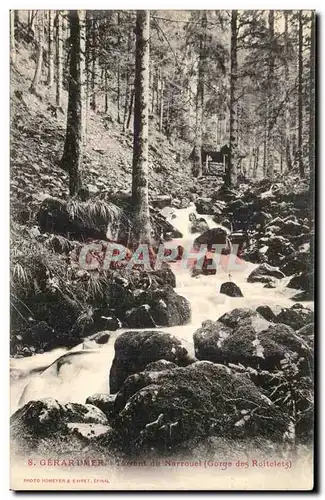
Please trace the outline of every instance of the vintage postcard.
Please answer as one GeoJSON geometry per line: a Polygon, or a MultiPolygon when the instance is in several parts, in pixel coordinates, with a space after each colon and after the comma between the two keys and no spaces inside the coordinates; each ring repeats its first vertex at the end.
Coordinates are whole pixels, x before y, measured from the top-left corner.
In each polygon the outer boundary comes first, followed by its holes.
{"type": "Polygon", "coordinates": [[[315,144],[315,65],[316,13],[310,10],[10,10],[10,174],[11,273],[10,392],[11,490],[270,490],[309,491],[314,488],[313,443],[314,413],[314,202],[315,144]]]}

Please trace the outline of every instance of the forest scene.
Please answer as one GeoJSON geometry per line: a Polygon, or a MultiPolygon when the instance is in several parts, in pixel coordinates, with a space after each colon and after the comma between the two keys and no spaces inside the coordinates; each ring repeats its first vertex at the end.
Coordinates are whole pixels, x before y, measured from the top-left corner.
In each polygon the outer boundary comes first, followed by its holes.
{"type": "Polygon", "coordinates": [[[10,10],[10,307],[11,325],[10,340],[11,428],[12,455],[16,458],[35,456],[77,460],[92,458],[108,463],[165,459],[246,459],[253,453],[256,459],[290,461],[303,457],[309,465],[312,456],[314,399],[314,267],[315,69],[316,15],[312,10],[151,10],[10,10]]]}

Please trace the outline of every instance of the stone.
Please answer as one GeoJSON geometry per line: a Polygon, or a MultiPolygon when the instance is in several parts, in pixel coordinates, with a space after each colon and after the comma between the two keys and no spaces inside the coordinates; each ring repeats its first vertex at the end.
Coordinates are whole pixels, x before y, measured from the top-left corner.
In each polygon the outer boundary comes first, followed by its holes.
{"type": "Polygon", "coordinates": [[[269,322],[264,319],[259,313],[252,309],[246,308],[236,308],[226,313],[217,320],[222,323],[228,327],[234,330],[244,325],[251,326],[254,330],[258,332],[263,330],[269,326],[269,322]]]}
{"type": "Polygon", "coordinates": [[[48,398],[29,402],[15,412],[10,418],[10,431],[11,439],[14,444],[16,453],[34,452],[41,456],[71,456],[71,453],[84,453],[85,447],[90,441],[98,435],[107,433],[110,429],[106,415],[98,408],[91,404],[83,404],[72,403],[62,404],[52,398],[48,398]]]}
{"type": "Polygon", "coordinates": [[[226,282],[222,284],[220,288],[220,293],[227,295],[231,297],[243,297],[242,291],[241,290],[235,283],[231,282],[226,282]]]}
{"type": "Polygon", "coordinates": [[[280,439],[287,426],[287,416],[283,409],[279,409],[246,377],[234,373],[225,366],[204,361],[199,361],[185,368],[136,374],[129,377],[117,397],[116,412],[116,427],[125,446],[125,451],[149,452],[153,450],[160,452],[173,450],[174,453],[190,445],[194,446],[208,436],[220,436],[224,439],[240,439],[248,435],[266,437],[276,440],[280,439]]]}
{"type": "Polygon", "coordinates": [[[116,393],[121,387],[128,376],[135,373],[143,371],[149,363],[163,359],[174,363],[178,365],[185,366],[193,361],[190,357],[186,348],[182,345],[180,340],[170,334],[159,331],[129,331],[120,335],[115,342],[115,355],[110,372],[110,393],[116,393]]]}
{"type": "Polygon", "coordinates": [[[88,397],[85,403],[91,405],[92,405],[98,408],[105,414],[107,418],[110,418],[112,414],[114,409],[115,399],[115,395],[107,394],[99,394],[99,393],[88,397]]]}
{"type": "Polygon", "coordinates": [[[31,401],[16,411],[10,418],[11,437],[14,441],[23,442],[33,448],[37,447],[41,442],[52,437],[55,442],[60,440],[60,437],[70,435],[69,424],[75,423],[82,424],[97,424],[103,426],[107,426],[108,422],[107,418],[101,410],[92,404],[83,404],[72,403],[62,404],[52,398],[46,398],[41,400],[31,401]]]}
{"type": "Polygon", "coordinates": [[[203,322],[203,323],[201,328],[195,331],[194,335],[193,335],[195,351],[195,356],[200,360],[205,360],[218,363],[222,361],[221,342],[231,334],[233,330],[219,321],[214,322],[210,320],[203,322]]]}
{"type": "Polygon", "coordinates": [[[295,330],[299,330],[300,329],[307,324],[314,322],[314,312],[308,308],[303,306],[300,304],[295,304],[290,308],[283,308],[277,316],[277,323],[283,323],[290,326],[295,330]]]}
{"type": "Polygon", "coordinates": [[[291,288],[299,290],[304,290],[306,291],[310,289],[312,274],[313,273],[302,272],[292,277],[287,285],[288,288],[291,288]]]}
{"type": "Polygon", "coordinates": [[[284,358],[286,354],[298,354],[301,356],[309,356],[308,347],[301,338],[297,336],[292,328],[283,324],[268,324],[267,328],[259,331],[253,326],[246,323],[233,330],[227,327],[221,327],[219,322],[203,326],[194,333],[195,354],[198,359],[212,361],[216,363],[237,364],[256,369],[267,370],[274,370],[281,367],[281,362],[284,358]]]}
{"type": "Polygon", "coordinates": [[[190,321],[191,313],[190,305],[187,299],[179,295],[170,287],[166,287],[153,290],[149,289],[140,294],[137,299],[140,304],[144,303],[150,305],[150,315],[153,319],[156,325],[161,326],[172,326],[185,324],[190,321]]]}
{"type": "Polygon", "coordinates": [[[255,269],[251,272],[247,279],[247,282],[252,283],[259,282],[264,283],[271,282],[272,278],[281,279],[285,277],[284,273],[279,270],[278,268],[271,266],[267,263],[263,263],[260,265],[255,269]]]}
{"type": "Polygon", "coordinates": [[[268,321],[273,323],[277,321],[277,316],[280,312],[281,310],[281,306],[277,306],[261,305],[256,308],[256,311],[268,321]]]}
{"type": "Polygon", "coordinates": [[[131,310],[126,312],[125,320],[124,321],[127,327],[134,328],[149,328],[156,327],[156,324],[151,314],[151,308],[147,303],[136,308],[131,309],[131,310]]]}

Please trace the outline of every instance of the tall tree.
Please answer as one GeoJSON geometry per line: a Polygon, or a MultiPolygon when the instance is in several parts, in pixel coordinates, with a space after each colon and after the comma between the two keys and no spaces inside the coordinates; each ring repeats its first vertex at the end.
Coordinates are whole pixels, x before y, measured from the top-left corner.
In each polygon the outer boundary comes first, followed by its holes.
{"type": "MultiPolygon", "coordinates": [[[[117,121],[120,125],[121,122],[120,111],[120,105],[121,95],[120,97],[121,91],[121,72],[120,63],[118,60],[117,67],[117,110],[118,112],[117,121]]],[[[119,47],[121,43],[120,28],[120,13],[118,10],[117,15],[117,19],[118,39],[118,45],[119,47]]]]}
{"type": "Polygon", "coordinates": [[[96,103],[96,91],[97,69],[97,48],[96,23],[95,13],[93,13],[92,23],[92,27],[91,31],[92,37],[91,44],[92,42],[92,51],[91,55],[92,59],[91,80],[91,110],[96,111],[97,104],[96,103]]]}
{"type": "Polygon", "coordinates": [[[268,177],[273,177],[273,155],[271,152],[272,129],[273,125],[271,119],[271,103],[273,95],[274,66],[275,61],[274,52],[274,11],[269,9],[268,20],[268,38],[269,52],[268,56],[267,89],[266,110],[265,125],[264,159],[263,160],[263,173],[268,177]]]}
{"type": "Polygon", "coordinates": [[[285,89],[285,150],[287,170],[292,170],[291,148],[290,141],[290,109],[289,92],[290,88],[289,73],[289,44],[288,21],[288,17],[289,13],[286,9],[284,12],[284,67],[285,89]]]}
{"type": "Polygon", "coordinates": [[[51,9],[48,12],[48,72],[47,85],[51,88],[54,82],[54,13],[51,9]]]}
{"type": "Polygon", "coordinates": [[[34,76],[32,83],[30,87],[30,93],[37,93],[37,90],[42,69],[43,59],[43,55],[44,33],[44,11],[40,10],[38,13],[38,50],[37,63],[34,76]]]}
{"type": "Polygon", "coordinates": [[[62,41],[62,25],[61,12],[57,10],[56,17],[56,63],[55,67],[56,71],[56,103],[57,107],[62,107],[62,90],[63,68],[63,63],[62,56],[63,58],[62,41]]]}
{"type": "Polygon", "coordinates": [[[130,61],[131,41],[131,35],[130,31],[128,31],[127,44],[127,53],[126,70],[125,97],[124,107],[123,122],[123,131],[124,133],[126,129],[127,119],[128,109],[130,89],[130,70],[129,65],[130,61]]]}
{"type": "Polygon", "coordinates": [[[238,153],[237,149],[238,133],[238,124],[237,109],[238,105],[237,88],[237,73],[238,69],[237,56],[237,24],[238,10],[231,10],[231,45],[230,78],[230,148],[229,157],[225,181],[226,185],[231,186],[236,185],[237,181],[237,157],[238,153]]]}
{"type": "Polygon", "coordinates": [[[10,12],[10,56],[12,64],[15,64],[16,60],[16,52],[15,33],[15,19],[14,10],[11,9],[10,12]]]}
{"type": "Polygon", "coordinates": [[[148,159],[148,117],[149,95],[149,37],[150,15],[149,11],[137,11],[136,18],[136,53],[134,97],[134,131],[133,154],[132,191],[132,200],[134,212],[134,228],[133,235],[135,244],[143,243],[150,244],[151,238],[151,230],[149,210],[148,191],[148,172],[149,168],[148,159]]]}
{"type": "Polygon", "coordinates": [[[206,58],[206,39],[207,19],[207,15],[205,11],[201,11],[200,15],[201,19],[200,20],[201,28],[199,36],[199,51],[198,70],[196,94],[195,109],[195,134],[194,157],[194,171],[196,176],[202,176],[202,147],[203,125],[204,95],[204,82],[206,58]]]}
{"type": "MultiPolygon", "coordinates": [[[[316,50],[315,43],[316,45],[315,26],[315,13],[314,10],[311,14],[311,23],[310,44],[309,67],[309,158],[310,180],[310,184],[311,200],[314,201],[315,188],[314,184],[315,166],[315,56],[316,50]]],[[[312,207],[312,211],[314,211],[314,207],[312,207]]]]}
{"type": "Polygon", "coordinates": [[[81,186],[81,180],[80,169],[82,160],[83,148],[83,114],[84,101],[83,97],[84,83],[84,76],[85,30],[85,11],[79,10],[69,11],[70,35],[70,55],[69,78],[69,97],[68,106],[66,135],[63,156],[61,160],[61,167],[69,173],[69,187],[70,195],[77,194],[81,186]]]}
{"type": "Polygon", "coordinates": [[[298,163],[300,176],[304,178],[303,152],[302,150],[303,146],[303,21],[302,12],[303,11],[299,10],[298,19],[298,78],[298,152],[298,163]]]}

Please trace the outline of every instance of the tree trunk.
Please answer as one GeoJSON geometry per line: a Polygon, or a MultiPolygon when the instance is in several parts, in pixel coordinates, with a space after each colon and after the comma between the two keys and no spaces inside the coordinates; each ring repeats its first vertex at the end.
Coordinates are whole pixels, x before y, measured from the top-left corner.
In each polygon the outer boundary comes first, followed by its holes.
{"type": "Polygon", "coordinates": [[[96,63],[96,21],[93,17],[92,24],[92,61],[91,82],[91,107],[93,111],[96,111],[97,104],[96,103],[96,70],[97,72],[96,63]]]}
{"type": "Polygon", "coordinates": [[[51,9],[48,12],[49,17],[48,28],[48,74],[47,85],[52,88],[54,81],[54,13],[51,9]]]}
{"type": "Polygon", "coordinates": [[[201,14],[201,27],[199,53],[198,71],[196,95],[195,122],[195,134],[194,157],[194,175],[199,177],[203,174],[202,155],[202,147],[203,125],[204,94],[204,82],[206,58],[206,35],[207,21],[206,12],[202,11],[201,14]]]}
{"type": "Polygon", "coordinates": [[[215,137],[217,150],[219,147],[219,119],[217,115],[216,120],[216,122],[215,127],[216,133],[215,137]]]}
{"type": "Polygon", "coordinates": [[[303,153],[302,149],[303,145],[302,137],[303,131],[303,27],[302,12],[300,9],[298,16],[299,27],[298,36],[298,163],[300,176],[303,178],[304,176],[303,153]]]}
{"type": "Polygon", "coordinates": [[[69,11],[70,29],[70,41],[71,47],[69,75],[69,95],[65,144],[63,156],[61,162],[61,167],[69,172],[69,187],[70,195],[77,194],[81,186],[81,182],[80,169],[82,160],[83,148],[83,109],[84,105],[83,98],[84,74],[85,33],[85,11],[80,10],[78,11],[69,11]]]}
{"type": "Polygon", "coordinates": [[[160,112],[159,127],[159,131],[162,132],[163,130],[163,125],[164,107],[164,81],[162,78],[161,82],[161,86],[160,103],[160,112]]]}
{"type": "Polygon", "coordinates": [[[224,120],[223,126],[224,124],[223,131],[223,144],[227,142],[228,142],[228,133],[227,135],[228,124],[227,115],[226,117],[225,115],[224,120]]]}
{"type": "Polygon", "coordinates": [[[107,65],[105,62],[104,75],[104,85],[105,91],[104,89],[105,95],[105,113],[108,113],[108,74],[107,65]]]}
{"type": "Polygon", "coordinates": [[[123,125],[122,129],[124,133],[125,132],[127,128],[127,121],[129,104],[130,94],[130,78],[131,74],[130,69],[130,64],[131,42],[131,33],[129,29],[128,33],[127,44],[127,62],[126,73],[125,94],[124,106],[123,115],[123,125]]]}
{"type": "Polygon", "coordinates": [[[14,65],[16,62],[16,52],[15,33],[15,21],[14,10],[10,10],[10,53],[11,63],[14,65]]]}
{"type": "Polygon", "coordinates": [[[159,113],[159,103],[160,85],[160,74],[161,70],[162,69],[158,68],[156,70],[156,115],[160,114],[159,113]]]}
{"type": "Polygon", "coordinates": [[[86,33],[85,56],[85,69],[86,85],[85,108],[85,123],[84,128],[85,132],[85,136],[87,136],[88,125],[90,104],[91,100],[90,95],[91,71],[91,63],[90,65],[92,52],[91,46],[92,44],[92,18],[91,11],[87,9],[86,14],[86,33]]]}
{"type": "Polygon", "coordinates": [[[266,133],[265,156],[265,170],[266,176],[272,179],[274,170],[273,146],[272,142],[273,136],[272,130],[273,126],[271,122],[271,105],[273,96],[274,70],[275,59],[274,58],[274,11],[270,10],[268,15],[269,33],[269,45],[270,49],[269,58],[268,79],[267,86],[268,91],[267,96],[267,103],[266,126],[266,133]]]}
{"type": "Polygon", "coordinates": [[[39,26],[38,47],[38,54],[37,63],[33,80],[30,88],[30,92],[36,94],[39,81],[41,74],[42,67],[43,61],[43,54],[44,32],[44,15],[43,11],[40,10],[38,13],[39,18],[38,21],[39,26]]]}
{"type": "Polygon", "coordinates": [[[238,13],[237,10],[232,10],[231,17],[231,57],[230,80],[230,150],[225,182],[227,186],[233,186],[237,184],[237,160],[238,150],[237,146],[238,134],[237,108],[238,104],[237,93],[237,17],[238,13]]]}
{"type": "Polygon", "coordinates": [[[63,44],[62,35],[62,21],[60,11],[57,11],[56,16],[56,103],[57,107],[62,107],[62,91],[63,69],[62,48],[63,44]]]}
{"type": "Polygon", "coordinates": [[[151,105],[151,113],[154,114],[155,98],[155,80],[154,76],[155,76],[154,64],[152,62],[151,67],[151,105]]]}
{"type": "Polygon", "coordinates": [[[259,146],[257,146],[255,152],[254,162],[253,171],[253,179],[256,179],[257,177],[259,161],[259,146]]]}
{"type": "Polygon", "coordinates": [[[126,130],[127,117],[129,100],[129,74],[127,71],[126,80],[126,84],[125,99],[124,103],[123,120],[123,125],[122,129],[124,133],[126,130]]]}
{"type": "Polygon", "coordinates": [[[284,62],[285,92],[286,93],[285,98],[285,146],[286,164],[289,171],[292,169],[292,163],[290,141],[290,111],[289,88],[289,65],[288,63],[289,59],[289,55],[288,42],[289,44],[288,35],[288,11],[285,10],[284,13],[285,26],[284,31],[284,40],[285,48],[284,46],[285,55],[284,62]]]}
{"type": "MultiPolygon", "coordinates": [[[[121,121],[120,103],[121,97],[121,75],[120,64],[118,61],[117,68],[117,110],[118,112],[117,121],[120,125],[121,121]]],[[[120,28],[120,14],[121,13],[117,12],[117,23],[119,36],[118,34],[118,47],[122,46],[121,45],[120,28]]]]}
{"type": "Polygon", "coordinates": [[[310,55],[309,82],[309,151],[309,158],[310,180],[310,190],[312,206],[312,215],[314,212],[314,207],[313,207],[315,192],[314,180],[315,170],[315,52],[316,54],[315,46],[316,42],[315,29],[315,12],[311,12],[311,30],[310,51],[310,55]]]}
{"type": "Polygon", "coordinates": [[[129,109],[129,112],[126,126],[126,130],[128,130],[129,129],[132,115],[134,99],[135,92],[133,87],[131,94],[129,109]]]}
{"type": "Polygon", "coordinates": [[[149,34],[150,16],[149,11],[137,11],[136,18],[136,58],[135,71],[134,126],[133,160],[132,183],[132,201],[134,213],[134,222],[133,235],[135,244],[143,243],[150,244],[151,240],[151,230],[149,210],[148,191],[148,122],[149,88],[149,34]]]}
{"type": "Polygon", "coordinates": [[[268,101],[267,99],[266,106],[266,114],[264,124],[264,132],[263,151],[263,177],[266,177],[267,173],[267,167],[268,147],[268,113],[269,115],[268,108],[268,101]]]}
{"type": "Polygon", "coordinates": [[[121,122],[120,113],[120,79],[121,81],[120,74],[120,65],[118,62],[117,71],[117,113],[118,111],[117,121],[120,125],[121,122]]]}
{"type": "Polygon", "coordinates": [[[34,35],[35,29],[35,21],[37,13],[37,11],[33,10],[32,10],[28,12],[30,12],[29,29],[34,35]]]}
{"type": "Polygon", "coordinates": [[[18,9],[15,9],[14,11],[15,25],[17,26],[19,24],[20,20],[20,14],[18,9]]]}

